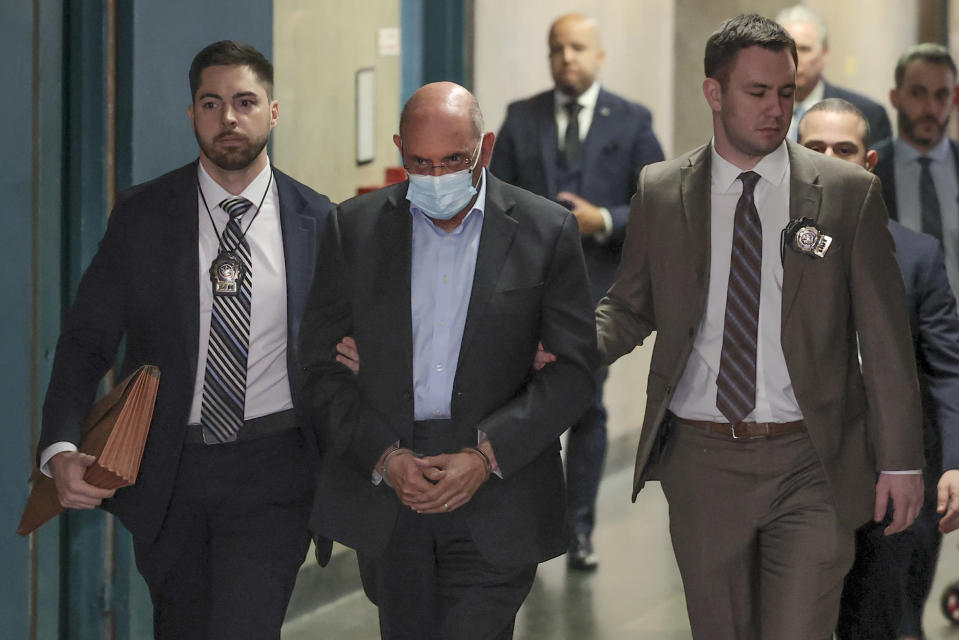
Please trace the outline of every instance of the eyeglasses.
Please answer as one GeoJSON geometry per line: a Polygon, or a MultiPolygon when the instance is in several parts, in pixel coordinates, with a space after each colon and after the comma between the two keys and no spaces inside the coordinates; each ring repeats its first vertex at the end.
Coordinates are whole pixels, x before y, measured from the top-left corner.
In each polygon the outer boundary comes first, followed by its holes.
{"type": "Polygon", "coordinates": [[[437,169],[455,172],[471,169],[474,165],[474,156],[478,155],[480,149],[481,143],[477,147],[476,153],[471,155],[456,153],[449,156],[437,164],[427,159],[419,158],[413,158],[404,165],[407,170],[413,173],[424,174],[437,169]]]}

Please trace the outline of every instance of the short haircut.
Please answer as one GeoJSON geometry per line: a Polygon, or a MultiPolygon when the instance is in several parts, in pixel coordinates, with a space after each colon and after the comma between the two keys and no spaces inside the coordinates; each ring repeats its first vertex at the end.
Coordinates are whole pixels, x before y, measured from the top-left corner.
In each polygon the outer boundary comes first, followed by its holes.
{"type": "MultiPolygon", "coordinates": [[[[473,133],[476,138],[481,138],[485,129],[484,118],[478,100],[471,93],[470,97],[469,114],[472,126],[473,133]]],[[[401,112],[399,123],[399,134],[400,138],[404,138],[405,126],[411,114],[411,104],[413,100],[412,98],[406,102],[401,112]]]]}
{"type": "Polygon", "coordinates": [[[741,50],[754,46],[758,46],[776,52],[788,49],[795,63],[798,63],[795,41],[781,25],[767,18],[754,14],[743,14],[727,20],[707,40],[704,59],[705,76],[718,80],[725,90],[730,69],[736,57],[741,50]]]}
{"type": "Polygon", "coordinates": [[[828,43],[828,33],[826,24],[820,15],[814,12],[804,5],[798,4],[782,10],[776,16],[775,21],[781,25],[789,23],[808,24],[813,24],[816,28],[819,35],[821,47],[825,48],[828,43]]]}
{"type": "Polygon", "coordinates": [[[861,123],[863,132],[862,141],[864,148],[868,149],[870,145],[871,132],[868,120],[859,108],[846,100],[839,98],[827,98],[815,104],[806,111],[799,123],[797,129],[797,133],[801,138],[802,132],[802,123],[809,114],[817,112],[834,113],[849,113],[854,115],[861,123]]]}
{"type": "Polygon", "coordinates": [[[232,66],[239,65],[249,67],[266,90],[267,95],[272,101],[273,93],[273,66],[262,54],[250,45],[239,41],[226,40],[213,43],[201,50],[193,59],[189,73],[189,79],[191,94],[191,100],[195,99],[200,83],[203,70],[213,66],[232,66]]]}
{"type": "Polygon", "coordinates": [[[955,77],[957,70],[956,65],[947,48],[937,43],[921,43],[911,47],[904,52],[896,64],[894,77],[896,88],[900,87],[904,78],[906,70],[909,64],[916,60],[945,66],[949,68],[955,77]]]}

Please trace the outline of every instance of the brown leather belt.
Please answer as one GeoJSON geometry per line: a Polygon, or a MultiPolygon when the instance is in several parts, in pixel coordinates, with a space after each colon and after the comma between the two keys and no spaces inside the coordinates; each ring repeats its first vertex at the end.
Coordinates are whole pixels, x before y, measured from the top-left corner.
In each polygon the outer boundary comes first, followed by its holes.
{"type": "Polygon", "coordinates": [[[674,420],[678,423],[696,427],[707,431],[724,435],[734,439],[741,439],[745,440],[778,437],[804,431],[806,428],[803,420],[782,423],[766,422],[752,422],[728,423],[685,419],[677,416],[674,420]]]}

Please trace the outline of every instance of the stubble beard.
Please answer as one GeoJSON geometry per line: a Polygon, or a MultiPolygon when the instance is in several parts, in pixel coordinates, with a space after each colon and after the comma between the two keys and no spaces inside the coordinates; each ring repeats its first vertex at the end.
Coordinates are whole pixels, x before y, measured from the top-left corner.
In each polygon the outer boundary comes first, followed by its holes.
{"type": "Polygon", "coordinates": [[[205,156],[219,168],[226,171],[236,171],[244,169],[251,165],[260,154],[267,144],[269,133],[257,139],[246,138],[245,144],[229,149],[223,150],[217,147],[216,140],[223,135],[236,135],[232,132],[218,134],[214,139],[209,141],[202,139],[194,126],[195,136],[199,146],[205,156]]]}
{"type": "Polygon", "coordinates": [[[932,116],[924,116],[916,120],[911,119],[902,109],[897,109],[898,122],[904,136],[921,146],[928,147],[935,146],[942,138],[945,132],[946,124],[938,121],[932,116]],[[932,121],[936,126],[936,133],[934,138],[923,137],[919,137],[916,130],[918,121],[932,121]]]}

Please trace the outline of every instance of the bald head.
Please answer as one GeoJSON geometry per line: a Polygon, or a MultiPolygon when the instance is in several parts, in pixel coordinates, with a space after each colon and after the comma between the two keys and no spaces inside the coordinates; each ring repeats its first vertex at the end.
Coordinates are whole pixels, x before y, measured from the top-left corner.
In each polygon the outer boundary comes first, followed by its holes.
{"type": "Polygon", "coordinates": [[[571,97],[577,97],[587,90],[594,82],[605,58],[605,53],[602,49],[598,25],[594,19],[582,14],[575,13],[562,16],[553,22],[548,37],[550,67],[553,78],[557,88],[571,97]]]}
{"type": "Polygon", "coordinates": [[[483,117],[477,100],[470,92],[460,85],[450,82],[438,82],[425,85],[416,91],[407,102],[401,113],[399,127],[399,136],[405,139],[407,130],[412,122],[423,120],[441,120],[448,124],[456,122],[467,125],[473,138],[478,140],[482,135],[484,127],[483,117]]]}

